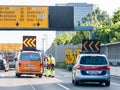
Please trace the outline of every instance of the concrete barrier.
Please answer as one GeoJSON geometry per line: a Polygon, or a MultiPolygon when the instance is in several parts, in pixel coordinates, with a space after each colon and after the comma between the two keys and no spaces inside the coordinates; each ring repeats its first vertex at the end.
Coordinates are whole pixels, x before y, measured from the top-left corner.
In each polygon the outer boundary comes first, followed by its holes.
{"type": "Polygon", "coordinates": [[[120,76],[120,67],[112,67],[111,65],[110,70],[111,75],[118,76],[120,76]]]}

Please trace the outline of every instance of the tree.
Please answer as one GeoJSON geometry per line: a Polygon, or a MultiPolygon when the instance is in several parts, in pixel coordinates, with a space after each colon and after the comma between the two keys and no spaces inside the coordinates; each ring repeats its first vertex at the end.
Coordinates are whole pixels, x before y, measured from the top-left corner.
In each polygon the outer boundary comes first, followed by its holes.
{"type": "Polygon", "coordinates": [[[112,28],[114,31],[120,32],[120,21],[119,21],[115,23],[112,28]]]}
{"type": "MultiPolygon", "coordinates": [[[[107,43],[120,41],[120,9],[118,9],[118,10],[114,12],[114,14],[112,18],[108,15],[106,11],[102,11],[98,8],[96,8],[93,12],[88,14],[87,16],[82,18],[82,23],[78,22],[78,24],[86,26],[94,26],[94,32],[93,30],[94,36],[93,34],[93,39],[98,39],[102,42],[100,43],[107,43]]],[[[65,38],[64,35],[56,38],[53,44],[70,44],[68,43],[78,44],[82,42],[82,39],[88,39],[89,35],[88,36],[88,32],[86,32],[78,31],[77,33],[72,36],[68,37],[70,36],[65,35],[65,38]]]]}
{"type": "Polygon", "coordinates": [[[87,32],[79,31],[75,33],[77,34],[73,36],[70,42],[71,43],[75,45],[76,44],[78,44],[82,43],[83,38],[84,39],[88,39],[89,37],[89,33],[86,31],[87,32]]]}
{"type": "Polygon", "coordinates": [[[74,36],[74,33],[70,34],[69,34],[65,32],[66,33],[62,34],[57,35],[57,36],[53,42],[52,45],[58,44],[57,45],[63,44],[67,44],[70,43],[70,39],[71,41],[73,34],[74,36]]]}
{"type": "Polygon", "coordinates": [[[114,24],[120,21],[120,10],[119,8],[116,12],[115,10],[112,20],[114,24]]]}

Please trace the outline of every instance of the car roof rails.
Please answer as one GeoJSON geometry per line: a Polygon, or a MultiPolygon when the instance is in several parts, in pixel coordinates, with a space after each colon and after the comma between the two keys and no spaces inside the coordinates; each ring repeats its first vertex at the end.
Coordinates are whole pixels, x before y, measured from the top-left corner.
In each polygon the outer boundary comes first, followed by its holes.
{"type": "Polygon", "coordinates": [[[33,51],[40,52],[40,50],[36,50],[38,49],[34,50],[20,50],[20,52],[27,51],[33,51]]]}
{"type": "Polygon", "coordinates": [[[97,51],[82,51],[84,52],[80,52],[80,54],[103,54],[97,51]]]}

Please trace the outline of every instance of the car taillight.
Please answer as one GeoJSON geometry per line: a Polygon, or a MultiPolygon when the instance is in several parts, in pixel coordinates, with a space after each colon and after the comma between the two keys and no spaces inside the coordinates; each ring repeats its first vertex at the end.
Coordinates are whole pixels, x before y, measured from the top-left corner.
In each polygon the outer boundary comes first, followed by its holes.
{"type": "Polygon", "coordinates": [[[104,66],[103,69],[109,70],[110,68],[109,64],[108,66],[104,66]]]}
{"type": "Polygon", "coordinates": [[[44,64],[40,63],[40,67],[44,66],[42,65],[44,64]]]}
{"type": "Polygon", "coordinates": [[[19,63],[18,66],[21,67],[21,63],[19,63]]]}
{"type": "Polygon", "coordinates": [[[75,66],[76,69],[83,69],[83,66],[79,65],[75,66]]]}

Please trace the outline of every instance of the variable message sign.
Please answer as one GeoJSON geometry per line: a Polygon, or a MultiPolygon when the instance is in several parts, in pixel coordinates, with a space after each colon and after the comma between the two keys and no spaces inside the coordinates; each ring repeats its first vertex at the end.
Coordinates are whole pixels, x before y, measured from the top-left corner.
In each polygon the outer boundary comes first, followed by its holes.
{"type": "Polygon", "coordinates": [[[35,50],[36,50],[36,36],[23,36],[23,50],[32,50],[30,51],[35,50]]]}

